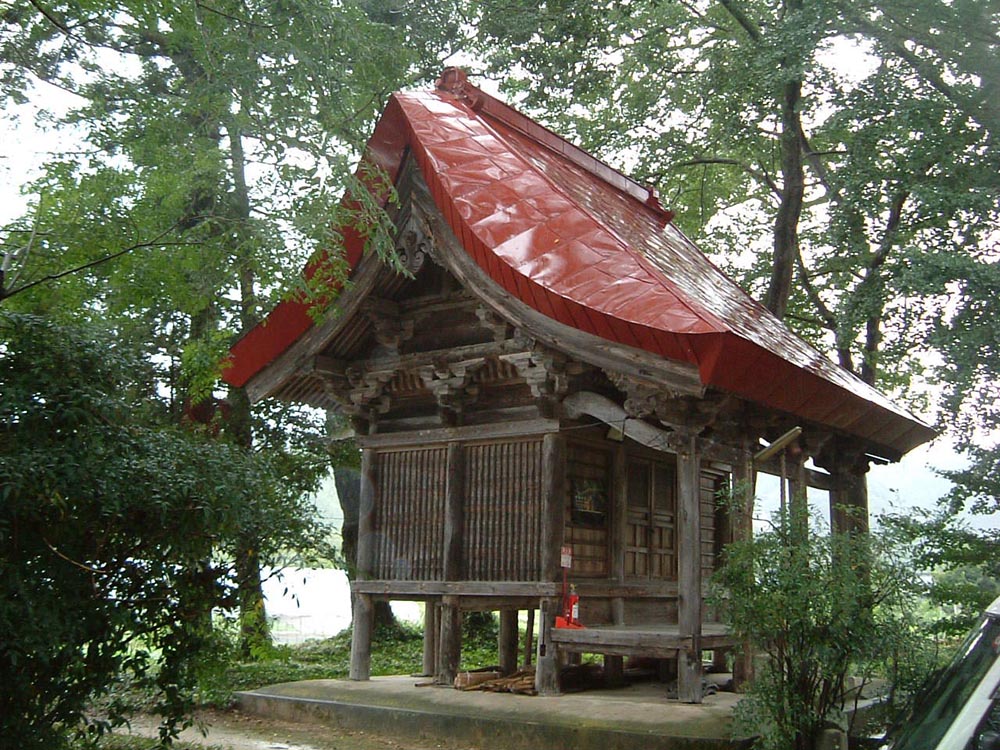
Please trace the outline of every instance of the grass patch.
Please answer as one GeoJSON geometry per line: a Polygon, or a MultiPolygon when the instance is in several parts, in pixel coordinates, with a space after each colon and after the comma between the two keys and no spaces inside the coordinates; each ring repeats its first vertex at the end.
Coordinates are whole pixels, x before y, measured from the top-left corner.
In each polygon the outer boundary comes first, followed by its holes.
{"type": "MultiPolygon", "coordinates": [[[[101,738],[97,746],[101,750],[162,750],[163,746],[157,739],[120,735],[107,735],[101,738]]],[[[223,746],[194,744],[175,740],[170,746],[171,750],[224,750],[223,746]]]]}
{"type": "MultiPolygon", "coordinates": [[[[264,658],[250,662],[233,662],[224,660],[203,679],[197,697],[197,703],[203,707],[227,708],[232,705],[234,693],[276,683],[305,680],[347,678],[349,671],[352,632],[348,629],[328,639],[312,641],[300,645],[275,647],[264,658]]],[[[411,674],[420,673],[422,667],[423,633],[420,626],[401,622],[396,628],[377,629],[373,637],[371,672],[373,676],[411,674]]],[[[464,628],[461,669],[473,669],[497,664],[497,631],[495,619],[486,621],[467,622],[464,628]]]]}

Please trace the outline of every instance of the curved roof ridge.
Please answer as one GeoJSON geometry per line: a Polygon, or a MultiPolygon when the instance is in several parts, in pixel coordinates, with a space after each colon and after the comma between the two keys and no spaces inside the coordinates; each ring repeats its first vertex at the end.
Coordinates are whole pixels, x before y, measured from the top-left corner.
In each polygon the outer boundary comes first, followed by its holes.
{"type": "Polygon", "coordinates": [[[663,216],[665,222],[671,221],[675,214],[663,205],[655,188],[641,183],[576,145],[504,102],[483,91],[470,82],[464,70],[458,67],[449,67],[443,71],[436,84],[436,90],[447,92],[466,102],[475,113],[498,121],[530,138],[618,189],[628,193],[634,198],[663,216]]]}

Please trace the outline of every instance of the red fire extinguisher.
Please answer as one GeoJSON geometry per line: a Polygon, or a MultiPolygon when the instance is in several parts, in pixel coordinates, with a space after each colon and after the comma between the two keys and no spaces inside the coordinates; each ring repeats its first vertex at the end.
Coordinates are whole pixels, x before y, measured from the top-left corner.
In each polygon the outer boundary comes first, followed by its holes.
{"type": "Polygon", "coordinates": [[[579,618],[579,605],[580,597],[576,592],[575,585],[570,585],[567,593],[564,589],[563,604],[563,611],[562,616],[557,616],[555,626],[558,628],[584,628],[579,618]]]}

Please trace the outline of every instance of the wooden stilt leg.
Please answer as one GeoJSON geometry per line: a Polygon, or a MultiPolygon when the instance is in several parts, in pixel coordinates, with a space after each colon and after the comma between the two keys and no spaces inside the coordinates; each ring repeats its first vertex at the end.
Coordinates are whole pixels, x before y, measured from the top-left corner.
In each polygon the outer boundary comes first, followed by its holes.
{"type": "Polygon", "coordinates": [[[625,684],[624,673],[624,658],[621,656],[614,656],[604,655],[604,670],[605,682],[607,687],[620,687],[625,684]]]}
{"type": "Polygon", "coordinates": [[[439,635],[436,604],[434,600],[429,600],[425,603],[422,672],[422,676],[431,676],[435,674],[437,659],[437,648],[439,635]]]}
{"type": "Polygon", "coordinates": [[[517,651],[518,641],[517,618],[517,610],[505,609],[500,611],[499,652],[499,662],[501,674],[505,676],[514,673],[517,669],[517,651]]]}
{"type": "Polygon", "coordinates": [[[524,665],[529,666],[533,664],[534,650],[534,635],[535,613],[534,609],[527,610],[527,616],[524,647],[524,665]]]}
{"type": "Polygon", "coordinates": [[[367,681],[370,677],[370,671],[372,636],[374,607],[371,596],[366,594],[356,594],[354,598],[351,657],[349,676],[351,680],[367,681]]]}
{"type": "Polygon", "coordinates": [[[554,623],[555,612],[557,608],[554,600],[544,599],[541,601],[537,661],[535,679],[536,690],[541,695],[551,695],[559,693],[559,668],[555,646],[551,641],[550,631],[554,623]]]}
{"type": "Polygon", "coordinates": [[[461,654],[461,614],[457,597],[445,596],[442,600],[442,604],[440,612],[440,623],[441,641],[438,662],[437,682],[447,685],[453,684],[458,671],[461,654]]]}

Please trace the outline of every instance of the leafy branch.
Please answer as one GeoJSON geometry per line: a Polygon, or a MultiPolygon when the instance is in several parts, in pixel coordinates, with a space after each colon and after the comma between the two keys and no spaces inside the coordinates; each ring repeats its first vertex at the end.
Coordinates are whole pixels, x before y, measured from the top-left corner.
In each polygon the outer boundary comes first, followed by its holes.
{"type": "MultiPolygon", "coordinates": [[[[37,279],[19,286],[4,286],[4,278],[12,260],[24,260],[35,238],[34,230],[28,243],[24,248],[5,255],[2,272],[0,272],[0,304],[10,298],[42,284],[57,280],[104,264],[122,257],[137,250],[152,247],[173,247],[198,245],[202,243],[189,241],[165,241],[161,239],[179,228],[180,224],[175,223],[150,240],[135,243],[108,254],[59,272],[45,275],[37,279]]],[[[15,271],[15,281],[23,268],[15,271]]]]}

